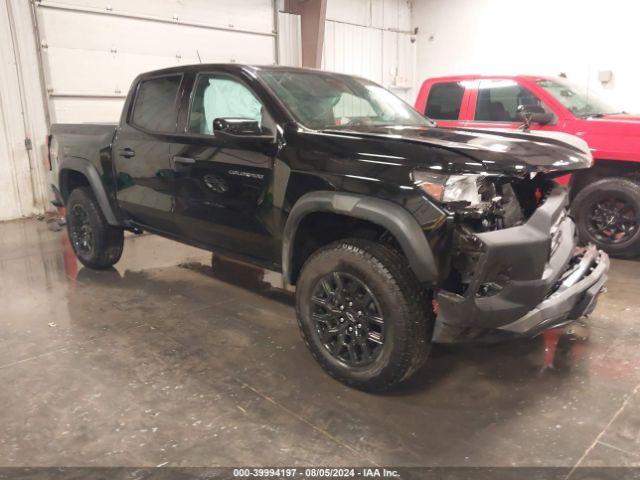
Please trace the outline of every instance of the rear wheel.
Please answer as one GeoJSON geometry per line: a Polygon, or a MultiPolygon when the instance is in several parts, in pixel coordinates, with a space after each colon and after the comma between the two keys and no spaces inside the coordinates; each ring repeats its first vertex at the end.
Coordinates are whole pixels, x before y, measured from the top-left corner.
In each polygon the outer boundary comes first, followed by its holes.
{"type": "Polygon", "coordinates": [[[304,265],[296,289],[297,318],[304,339],[315,358],[328,373],[347,385],[366,390],[382,390],[387,389],[410,377],[423,363],[429,351],[433,320],[428,307],[427,297],[403,256],[385,245],[361,239],[347,239],[330,244],[313,254],[304,265]]]}
{"type": "Polygon", "coordinates": [[[90,188],[85,186],[73,190],[69,196],[66,206],[66,220],[69,237],[75,254],[82,264],[88,267],[96,269],[104,269],[112,266],[120,259],[123,249],[123,229],[111,226],[107,222],[90,188]]]}
{"type": "Polygon", "coordinates": [[[585,243],[593,243],[611,255],[622,258],[631,258],[640,254],[640,186],[637,182],[623,178],[614,177],[602,179],[587,186],[580,191],[573,201],[572,207],[581,241],[585,243]]]}

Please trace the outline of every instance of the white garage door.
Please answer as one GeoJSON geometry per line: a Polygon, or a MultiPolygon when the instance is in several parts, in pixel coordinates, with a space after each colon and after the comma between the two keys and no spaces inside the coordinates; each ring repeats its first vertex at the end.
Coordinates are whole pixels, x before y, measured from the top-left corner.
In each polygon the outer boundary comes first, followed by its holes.
{"type": "Polygon", "coordinates": [[[42,47],[45,79],[51,106],[52,122],[117,122],[129,86],[136,75],[142,72],[165,67],[202,62],[275,64],[274,10],[271,0],[137,0],[40,0],[36,5],[37,30],[42,47]]]}

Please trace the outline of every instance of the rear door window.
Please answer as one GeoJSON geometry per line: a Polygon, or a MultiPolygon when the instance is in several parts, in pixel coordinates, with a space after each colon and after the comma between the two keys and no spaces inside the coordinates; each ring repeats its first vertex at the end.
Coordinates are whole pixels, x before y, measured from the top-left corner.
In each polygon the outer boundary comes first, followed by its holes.
{"type": "Polygon", "coordinates": [[[461,82],[444,82],[442,83],[436,83],[431,86],[424,113],[427,117],[438,120],[458,120],[465,89],[461,82]]]}
{"type": "Polygon", "coordinates": [[[175,132],[177,120],[176,100],[182,77],[181,75],[170,76],[152,79],[141,82],[138,88],[133,110],[132,123],[137,126],[150,131],[159,132],[175,132]]]}
{"type": "Polygon", "coordinates": [[[536,96],[527,89],[523,87],[513,80],[508,80],[484,80],[480,81],[476,105],[475,117],[475,121],[501,122],[522,122],[517,109],[522,105],[528,105],[539,106],[548,110],[536,96]]]}

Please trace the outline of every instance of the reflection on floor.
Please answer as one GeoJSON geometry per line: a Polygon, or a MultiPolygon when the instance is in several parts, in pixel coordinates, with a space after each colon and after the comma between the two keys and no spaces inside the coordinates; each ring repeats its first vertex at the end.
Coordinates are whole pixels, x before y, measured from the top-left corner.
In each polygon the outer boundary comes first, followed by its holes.
{"type": "Polygon", "coordinates": [[[153,466],[161,464],[188,466],[277,465],[443,465],[448,466],[507,465],[640,465],[640,275],[637,261],[614,261],[608,290],[589,322],[590,340],[578,342],[553,331],[534,339],[496,345],[439,347],[414,381],[391,394],[374,396],[346,388],[323,373],[302,344],[295,321],[292,294],[282,290],[280,276],[219,259],[211,266],[211,254],[149,235],[127,238],[124,257],[115,269],[95,273],[78,265],[71,253],[65,232],[51,232],[44,223],[33,220],[0,224],[0,368],[2,419],[0,434],[0,465],[112,465],[153,466]]]}

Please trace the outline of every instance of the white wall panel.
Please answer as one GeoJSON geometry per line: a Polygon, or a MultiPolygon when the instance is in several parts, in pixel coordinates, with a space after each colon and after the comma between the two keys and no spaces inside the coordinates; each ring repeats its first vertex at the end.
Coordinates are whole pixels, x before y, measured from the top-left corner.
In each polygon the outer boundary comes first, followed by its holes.
{"type": "MultiPolygon", "coordinates": [[[[0,220],[16,218],[21,216],[28,200],[25,196],[23,190],[28,188],[29,184],[27,154],[24,148],[24,144],[20,145],[20,141],[24,142],[20,115],[15,113],[20,111],[20,107],[16,90],[17,80],[15,69],[15,62],[12,57],[11,43],[6,43],[6,38],[4,34],[10,32],[4,23],[5,18],[0,18],[0,58],[1,65],[0,84],[0,220]]],[[[2,13],[3,2],[0,2],[0,17],[2,13]]]]}
{"type": "Polygon", "coordinates": [[[42,0],[37,9],[38,29],[43,48],[43,57],[47,86],[51,100],[53,122],[109,122],[118,120],[121,107],[132,80],[141,72],[183,64],[203,62],[270,64],[275,63],[275,44],[273,6],[271,0],[217,0],[213,2],[201,0],[165,1],[145,0],[108,2],[109,8],[102,2],[94,0],[73,0],[62,3],[55,0],[42,0]]]}
{"type": "Polygon", "coordinates": [[[406,0],[383,0],[383,9],[384,29],[392,29],[406,31],[411,30],[411,12],[412,4],[406,0]]]}
{"type": "Polygon", "coordinates": [[[61,123],[116,123],[119,121],[124,99],[118,98],[97,98],[93,97],[83,98],[76,97],[70,98],[63,97],[61,98],[56,98],[54,102],[56,111],[56,122],[61,123]]]}
{"type": "Polygon", "coordinates": [[[300,67],[302,63],[301,32],[301,19],[300,15],[278,12],[278,63],[281,65],[296,67],[300,67]]]}
{"type": "Polygon", "coordinates": [[[210,26],[227,27],[269,33],[273,32],[273,8],[271,0],[121,0],[39,0],[42,5],[52,5],[69,7],[70,9],[87,10],[98,12],[109,12],[115,15],[135,15],[162,20],[170,20],[179,23],[196,23],[210,26]]]}
{"type": "Polygon", "coordinates": [[[412,102],[412,88],[414,83],[415,47],[410,32],[411,3],[404,0],[328,0],[322,65],[324,69],[363,76],[391,89],[398,95],[412,102]]]}
{"type": "Polygon", "coordinates": [[[11,19],[9,12],[10,7],[5,0],[0,0],[0,220],[12,219],[30,215],[36,212],[41,205],[37,204],[34,188],[32,181],[36,176],[32,177],[32,166],[29,153],[25,147],[25,141],[27,134],[26,110],[24,106],[21,90],[19,63],[17,55],[18,51],[14,39],[16,25],[11,19]]]}
{"type": "Polygon", "coordinates": [[[9,7],[11,26],[15,41],[14,43],[15,65],[18,76],[21,111],[24,128],[24,138],[29,138],[31,145],[31,149],[27,150],[24,139],[14,145],[20,151],[16,154],[22,158],[25,151],[28,158],[29,170],[28,186],[25,174],[22,191],[30,191],[31,197],[27,209],[22,209],[21,216],[27,216],[36,213],[41,213],[47,208],[52,208],[48,201],[49,184],[48,180],[49,176],[46,146],[46,135],[48,131],[46,105],[44,99],[35,38],[33,32],[33,24],[31,14],[31,3],[20,0],[6,0],[5,4],[9,7]]]}
{"type": "Polygon", "coordinates": [[[377,82],[382,82],[382,34],[381,30],[330,21],[327,21],[325,27],[325,41],[323,53],[323,69],[338,72],[362,76],[377,82]]]}
{"type": "Polygon", "coordinates": [[[63,11],[52,11],[41,24],[42,37],[48,46],[46,50],[49,64],[49,87],[54,93],[59,91],[84,93],[89,92],[113,93],[117,91],[125,92],[133,78],[139,73],[150,69],[172,66],[182,63],[198,63],[198,55],[204,61],[258,63],[273,62],[273,39],[269,37],[179,25],[165,24],[132,19],[71,13],[63,11]],[[72,23],[74,27],[67,33],[57,26],[62,22],[72,23]],[[92,39],[83,43],[83,37],[92,39]]]}
{"type": "Polygon", "coordinates": [[[412,90],[414,81],[415,51],[415,44],[412,40],[412,36],[408,34],[389,31],[383,31],[383,57],[385,60],[383,71],[383,78],[382,82],[386,87],[391,89],[398,95],[412,102],[413,99],[409,96],[412,90]]]}
{"type": "Polygon", "coordinates": [[[407,0],[328,0],[326,18],[330,20],[353,24],[378,28],[409,31],[411,28],[411,2],[407,0]]]}
{"type": "MultiPolygon", "coordinates": [[[[374,0],[327,0],[326,19],[362,25],[371,25],[371,16],[374,0]]],[[[378,5],[382,0],[374,1],[378,5]]]]}

